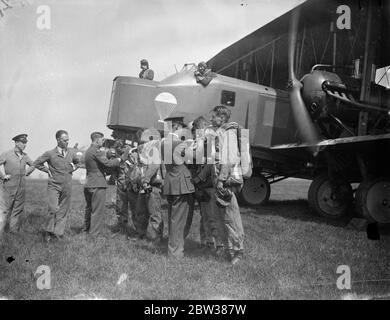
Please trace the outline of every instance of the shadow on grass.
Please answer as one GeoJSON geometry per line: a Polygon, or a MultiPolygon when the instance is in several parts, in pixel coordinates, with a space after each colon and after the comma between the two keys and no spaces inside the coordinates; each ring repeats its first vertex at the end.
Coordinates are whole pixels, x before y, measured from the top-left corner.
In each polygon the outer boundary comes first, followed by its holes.
{"type": "MultiPolygon", "coordinates": [[[[152,242],[147,240],[139,240],[135,243],[137,248],[147,251],[153,254],[157,254],[163,256],[167,256],[168,252],[168,237],[164,237],[161,242],[157,243],[152,242]]],[[[184,252],[184,256],[190,258],[202,258],[208,260],[215,260],[215,258],[210,252],[206,252],[199,248],[199,242],[189,238],[185,239],[184,252]]]]}
{"type": "Polygon", "coordinates": [[[253,210],[256,214],[263,215],[279,216],[287,219],[298,220],[305,222],[312,222],[320,224],[324,224],[339,227],[345,227],[348,223],[352,217],[353,211],[349,212],[344,218],[334,219],[323,217],[315,213],[308,205],[307,200],[301,199],[295,200],[271,200],[266,204],[259,206],[255,208],[251,208],[242,206],[244,210],[253,210]]]}
{"type": "Polygon", "coordinates": [[[74,235],[78,235],[83,233],[84,229],[84,226],[71,226],[70,229],[70,233],[74,235]]]}

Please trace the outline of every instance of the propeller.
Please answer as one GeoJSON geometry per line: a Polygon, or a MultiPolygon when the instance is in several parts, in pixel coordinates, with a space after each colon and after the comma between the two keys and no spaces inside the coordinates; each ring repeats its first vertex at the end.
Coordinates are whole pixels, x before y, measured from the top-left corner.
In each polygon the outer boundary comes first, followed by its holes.
{"type": "Polygon", "coordinates": [[[299,136],[302,142],[307,143],[314,143],[319,141],[319,136],[301,95],[301,90],[303,85],[296,77],[294,69],[295,55],[295,51],[297,40],[297,30],[300,13],[300,9],[298,8],[292,12],[289,34],[288,62],[289,72],[289,85],[290,89],[289,96],[291,106],[294,120],[298,130],[299,136]]]}

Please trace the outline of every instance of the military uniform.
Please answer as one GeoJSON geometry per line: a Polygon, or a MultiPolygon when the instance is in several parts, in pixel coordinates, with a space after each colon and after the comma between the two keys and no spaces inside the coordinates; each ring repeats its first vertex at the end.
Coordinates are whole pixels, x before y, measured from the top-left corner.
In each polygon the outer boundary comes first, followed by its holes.
{"type": "Polygon", "coordinates": [[[75,165],[80,161],[74,149],[69,148],[65,151],[59,147],[55,147],[55,148],[46,152],[33,162],[33,166],[40,170],[51,174],[48,183],[48,213],[49,213],[44,230],[50,234],[54,234],[56,236],[61,236],[64,234],[66,225],[67,217],[71,203],[72,181],[72,173],[75,169],[75,165]],[[48,168],[43,164],[48,163],[48,168]]]}
{"type": "MultiPolygon", "coordinates": [[[[16,232],[19,228],[19,219],[24,210],[25,194],[25,185],[26,165],[31,166],[33,162],[26,153],[15,148],[0,155],[0,166],[3,165],[4,167],[5,174],[10,176],[9,180],[4,180],[0,194],[0,235],[9,217],[9,228],[11,232],[16,232]]],[[[0,180],[4,179],[4,175],[0,170],[0,180]]],[[[21,135],[14,137],[14,141],[17,138],[21,138],[21,135]]],[[[22,135],[26,138],[28,135],[22,135]]]]}
{"type": "Polygon", "coordinates": [[[163,194],[168,197],[168,219],[169,223],[168,227],[169,231],[168,250],[168,256],[180,258],[184,256],[184,231],[190,206],[192,194],[195,190],[195,188],[191,180],[191,174],[186,165],[180,161],[181,156],[180,156],[185,147],[181,140],[180,140],[172,134],[164,139],[163,138],[161,148],[163,155],[167,152],[168,156],[166,155],[162,158],[165,164],[166,172],[163,189],[163,194]]]}
{"type": "Polygon", "coordinates": [[[85,186],[84,187],[84,193],[86,202],[85,215],[85,231],[90,233],[90,235],[95,236],[99,235],[103,226],[104,218],[106,194],[107,183],[105,177],[105,172],[106,168],[118,167],[121,162],[119,159],[112,159],[108,160],[106,157],[105,151],[100,149],[100,147],[96,144],[92,144],[85,154],[85,165],[87,173],[85,186]]]}

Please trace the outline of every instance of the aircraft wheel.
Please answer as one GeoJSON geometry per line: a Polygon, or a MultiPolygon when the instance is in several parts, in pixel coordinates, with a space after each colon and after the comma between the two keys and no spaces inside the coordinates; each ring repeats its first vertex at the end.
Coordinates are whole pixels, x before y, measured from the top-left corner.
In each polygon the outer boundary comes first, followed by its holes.
{"type": "Polygon", "coordinates": [[[251,206],[257,206],[266,203],[269,199],[271,190],[270,185],[268,181],[264,176],[260,174],[260,175],[253,176],[246,180],[245,180],[239,197],[242,203],[251,206]]]}
{"type": "Polygon", "coordinates": [[[381,178],[370,179],[362,182],[359,186],[356,192],[356,208],[359,214],[364,217],[371,222],[390,223],[390,178],[380,177],[381,178]]]}
{"type": "Polygon", "coordinates": [[[353,196],[352,198],[353,192],[350,184],[346,184],[340,187],[336,195],[332,190],[330,182],[327,174],[321,174],[314,179],[311,184],[309,188],[308,195],[308,201],[311,208],[319,214],[325,217],[333,219],[337,219],[342,217],[347,214],[348,209],[352,202],[353,196]]]}

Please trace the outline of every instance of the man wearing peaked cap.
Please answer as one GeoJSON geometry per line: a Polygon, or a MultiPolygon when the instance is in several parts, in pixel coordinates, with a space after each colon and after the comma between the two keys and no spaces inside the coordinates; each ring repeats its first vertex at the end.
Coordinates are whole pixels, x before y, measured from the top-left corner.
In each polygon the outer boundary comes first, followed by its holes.
{"type": "Polygon", "coordinates": [[[14,233],[19,231],[19,219],[24,210],[25,194],[25,185],[26,165],[31,166],[33,162],[28,155],[24,152],[27,142],[27,134],[20,134],[12,138],[15,143],[15,148],[5,152],[0,155],[0,166],[3,166],[5,174],[0,171],[0,180],[2,184],[0,192],[0,238],[6,225],[10,232],[14,233]]]}
{"type": "Polygon", "coordinates": [[[185,151],[186,144],[176,132],[183,128],[178,119],[174,120],[171,118],[172,123],[171,132],[161,142],[161,153],[166,171],[163,187],[163,194],[167,196],[168,204],[168,257],[181,258],[184,256],[185,228],[187,222],[190,206],[192,194],[196,191],[191,179],[191,174],[181,156],[185,151]]]}
{"type": "Polygon", "coordinates": [[[127,161],[129,154],[129,148],[126,148],[121,157],[109,159],[106,158],[106,153],[102,148],[104,141],[104,135],[100,132],[93,132],[91,135],[91,145],[85,154],[85,165],[87,173],[87,178],[84,187],[84,194],[86,202],[85,213],[85,231],[93,238],[101,235],[104,227],[105,209],[105,204],[107,183],[105,177],[108,168],[112,168],[119,167],[122,162],[127,161]]]}
{"type": "Polygon", "coordinates": [[[20,142],[26,143],[28,142],[27,140],[27,136],[29,135],[25,134],[20,134],[12,138],[13,141],[17,142],[21,141],[20,142]]]}

